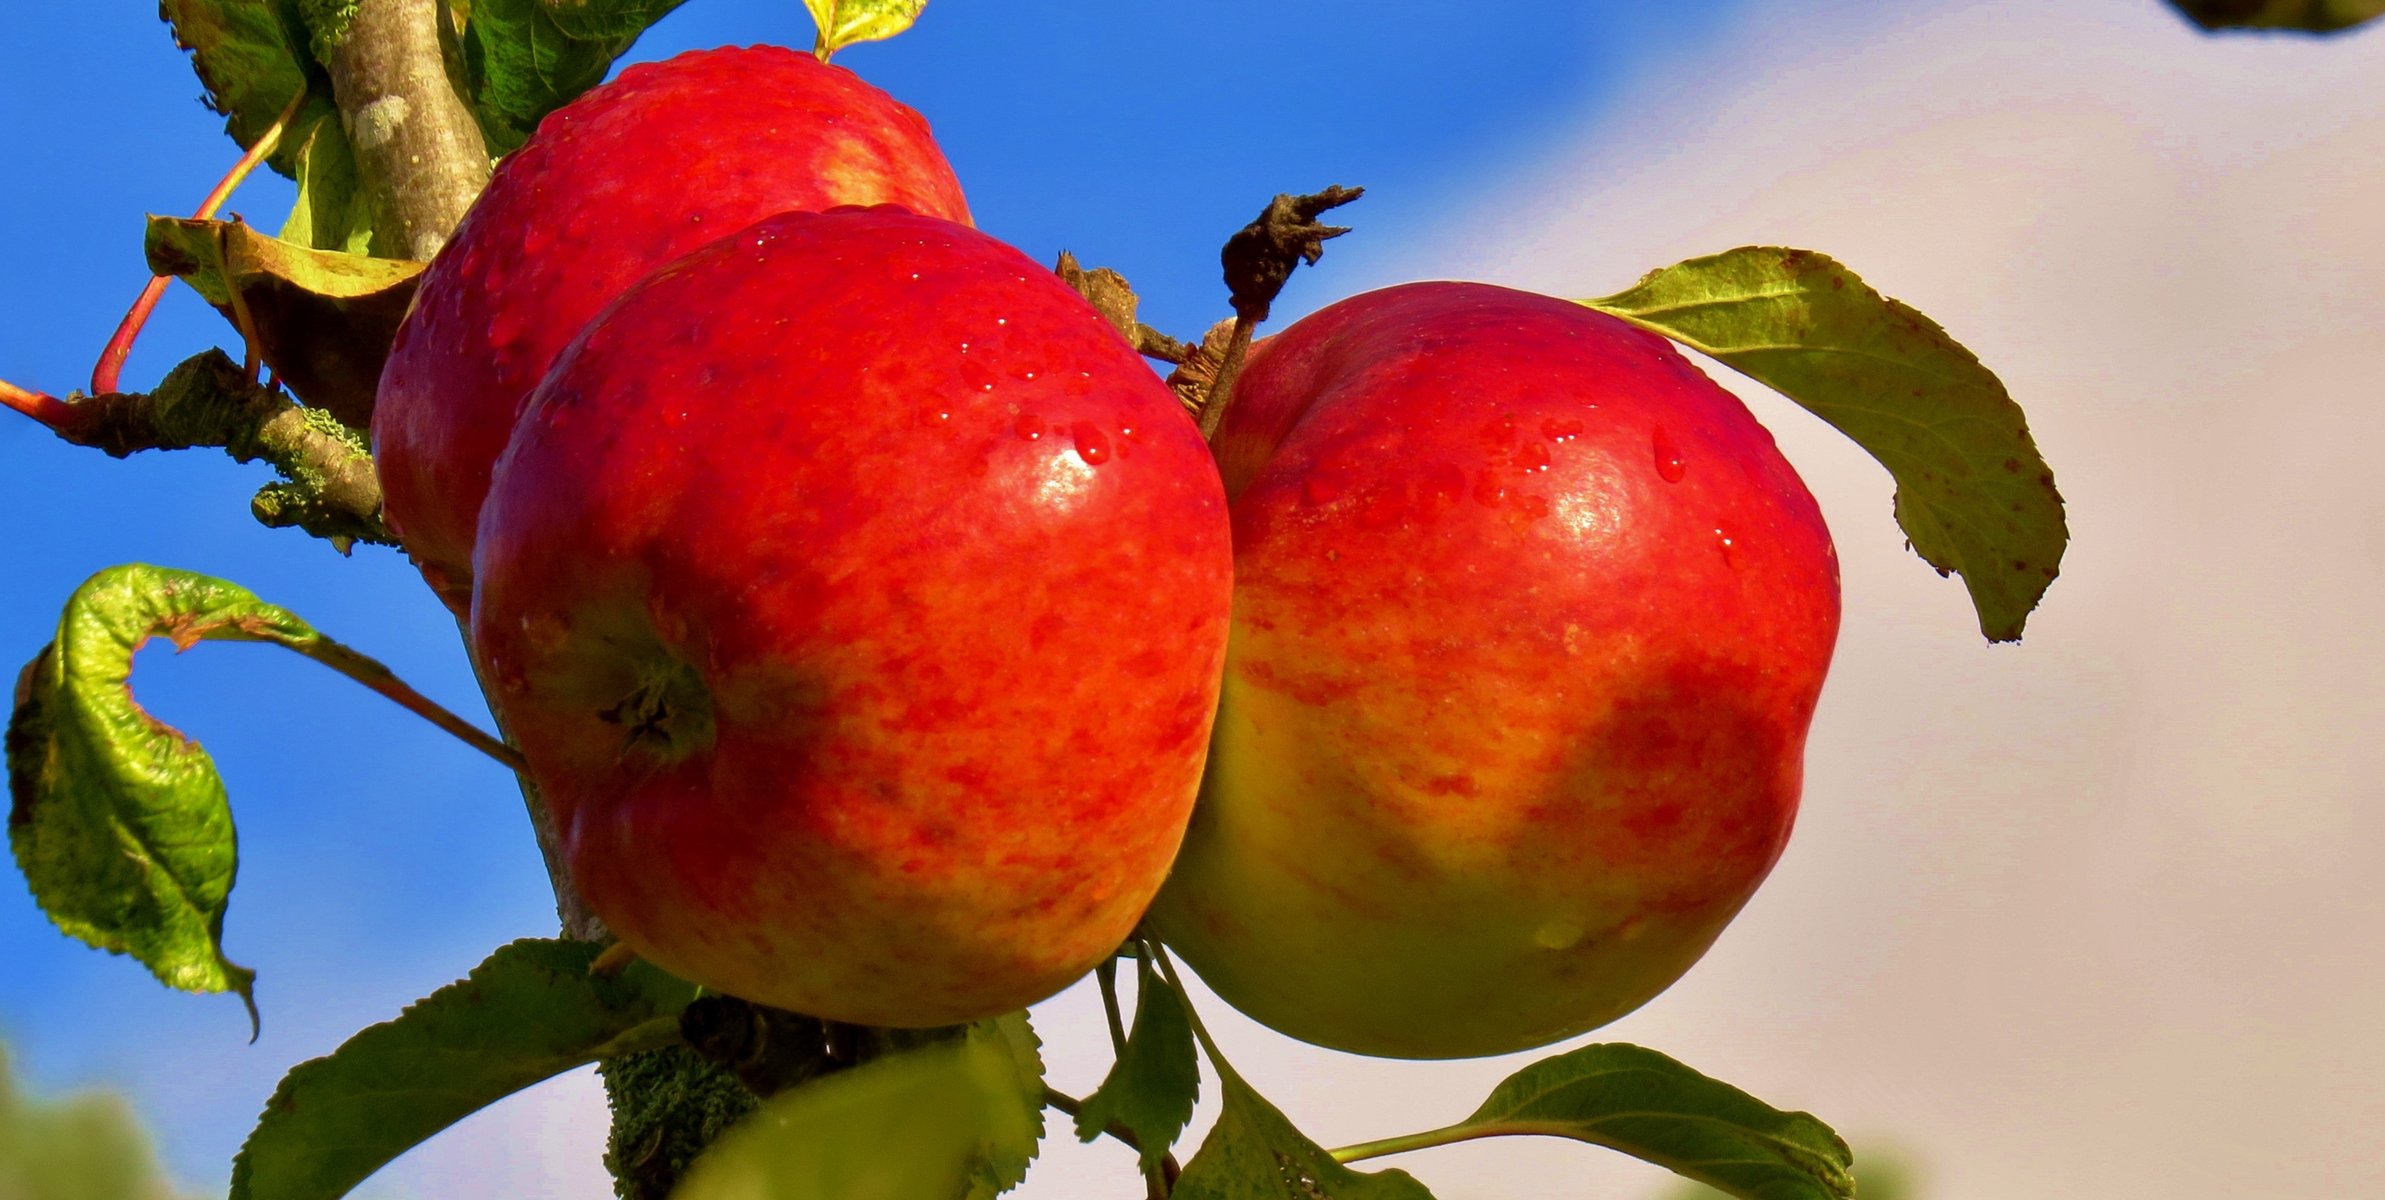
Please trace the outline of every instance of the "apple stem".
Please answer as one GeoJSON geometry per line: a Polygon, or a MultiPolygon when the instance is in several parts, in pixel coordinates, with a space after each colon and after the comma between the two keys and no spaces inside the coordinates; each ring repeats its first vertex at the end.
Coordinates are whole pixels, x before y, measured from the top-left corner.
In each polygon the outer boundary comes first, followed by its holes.
{"type": "MultiPolygon", "coordinates": [[[[121,369],[172,277],[154,275],[121,321],[95,365],[91,380],[91,392],[96,395],[119,391],[121,369]]],[[[233,192],[273,150],[310,93],[302,88],[211,190],[193,215],[194,220],[211,220],[233,192]]],[[[227,279],[238,311],[240,295],[227,279]]],[[[248,338],[251,331],[243,327],[243,338],[248,338]]],[[[252,359],[254,342],[249,340],[252,359]]]]}

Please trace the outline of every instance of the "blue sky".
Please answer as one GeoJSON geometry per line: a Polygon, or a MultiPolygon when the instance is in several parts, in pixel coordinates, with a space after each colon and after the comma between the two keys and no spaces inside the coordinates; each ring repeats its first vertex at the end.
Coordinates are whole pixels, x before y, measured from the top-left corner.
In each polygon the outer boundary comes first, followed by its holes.
{"type": "MultiPolygon", "coordinates": [[[[1499,5],[1496,22],[1340,0],[1295,6],[1241,2],[1179,8],[945,1],[901,40],[849,49],[840,60],[927,114],[965,183],[980,225],[1047,261],[1061,248],[1125,271],[1143,294],[1146,319],[1189,336],[1224,314],[1216,246],[1272,194],[1343,182],[1373,189],[1349,217],[1360,228],[1286,298],[1295,312],[1336,296],[1335,267],[1351,278],[1427,230],[1468,179],[1513,167],[1561,126],[1614,103],[1634,64],[1696,45],[1729,18],[1732,3],[1499,5]]],[[[501,941],[550,931],[551,911],[518,800],[498,770],[381,701],[291,655],[252,646],[207,645],[180,659],[154,647],[139,659],[138,696],[156,713],[209,747],[227,779],[241,836],[242,868],[226,929],[230,955],[259,971],[264,1037],[251,1048],[236,1001],[165,993],[136,965],[65,940],[42,919],[12,872],[0,892],[0,1033],[36,1087],[121,1086],[159,1126],[172,1167],[194,1185],[220,1179],[252,1115],[284,1069],[462,972],[501,941]]],[[[0,5],[0,157],[14,166],[0,209],[16,248],[0,271],[0,378],[60,394],[85,384],[93,357],[142,283],[141,214],[187,212],[238,153],[199,102],[195,77],[147,6],[0,5]]],[[[479,712],[451,623],[394,553],[368,548],[344,562],[317,541],[253,524],[246,496],[269,476],[206,451],[118,460],[64,445],[12,413],[0,425],[0,636],[0,656],[15,664],[45,641],[64,596],[94,569],[129,560],[174,565],[234,579],[391,665],[416,685],[462,711],[479,712]]],[[[809,24],[793,1],[695,0],[646,36],[636,58],[731,42],[809,42],[809,24]]],[[[142,387],[189,353],[232,340],[216,316],[178,288],[152,323],[123,378],[142,387]]],[[[260,174],[229,206],[270,228],[288,209],[287,182],[260,174]]]]}

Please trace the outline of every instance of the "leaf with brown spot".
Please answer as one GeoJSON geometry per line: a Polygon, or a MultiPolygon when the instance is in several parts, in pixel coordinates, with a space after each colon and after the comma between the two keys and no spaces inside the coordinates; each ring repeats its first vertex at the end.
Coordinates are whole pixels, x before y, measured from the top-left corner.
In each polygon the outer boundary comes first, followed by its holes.
{"type": "Polygon", "coordinates": [[[352,427],[368,426],[380,371],[425,264],[310,248],[261,233],[237,219],[227,222],[150,217],[145,247],[153,272],[181,277],[235,324],[244,313],[263,360],[290,389],[311,406],[324,408],[352,427]]]}

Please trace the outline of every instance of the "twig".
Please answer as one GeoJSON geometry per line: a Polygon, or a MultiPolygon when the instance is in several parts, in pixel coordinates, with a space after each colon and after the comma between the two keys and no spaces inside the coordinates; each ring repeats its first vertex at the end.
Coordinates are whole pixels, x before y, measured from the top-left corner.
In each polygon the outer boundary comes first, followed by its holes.
{"type": "Polygon", "coordinates": [[[321,410],[301,407],[284,396],[255,385],[221,350],[209,350],[178,365],[152,393],[112,393],[64,401],[8,387],[10,406],[40,420],[65,440],[122,458],[139,451],[218,447],[240,462],[265,460],[286,478],[261,490],[251,505],[256,517],[270,527],[300,527],[344,550],[352,542],[394,544],[378,516],[382,490],[362,436],[321,410]]]}
{"type": "MultiPolygon", "coordinates": [[[[93,395],[118,391],[121,369],[139,335],[170,282],[171,276],[153,276],[118,326],[95,366],[90,384],[93,395]]],[[[192,217],[196,220],[212,219],[229,197],[276,146],[309,95],[303,88],[264,130],[231,169],[214,186],[192,217]]],[[[250,354],[255,353],[252,339],[250,354]]]]}
{"type": "MultiPolygon", "coordinates": [[[[1153,1200],[1165,1200],[1181,1174],[1181,1167],[1172,1152],[1163,1152],[1160,1162],[1160,1175],[1153,1188],[1153,1200]]],[[[1043,1094],[1043,1104],[1075,1120],[1082,1114],[1083,1101],[1046,1085],[1043,1094]]],[[[1115,1120],[1103,1125],[1101,1132],[1124,1144],[1141,1155],[1144,1151],[1141,1142],[1134,1132],[1115,1120]]]]}

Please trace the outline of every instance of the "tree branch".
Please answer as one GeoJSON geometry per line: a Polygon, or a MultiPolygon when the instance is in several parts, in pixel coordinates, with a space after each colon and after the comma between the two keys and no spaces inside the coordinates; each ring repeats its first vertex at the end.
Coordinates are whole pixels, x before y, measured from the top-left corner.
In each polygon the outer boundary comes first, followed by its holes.
{"type": "Polygon", "coordinates": [[[304,408],[280,393],[257,385],[221,351],[212,349],[181,363],[151,393],[111,393],[52,403],[40,418],[65,440],[121,458],[139,451],[218,447],[242,462],[265,460],[284,476],[285,481],[266,486],[251,504],[256,517],[270,527],[299,527],[344,549],[354,542],[394,544],[379,518],[381,488],[361,435],[320,410],[304,408]]]}
{"type": "Polygon", "coordinates": [[[381,227],[392,235],[395,243],[380,250],[396,256],[426,261],[440,248],[488,181],[491,169],[486,146],[477,122],[447,76],[439,38],[440,0],[360,0],[328,49],[326,61],[341,118],[381,227]]]}

